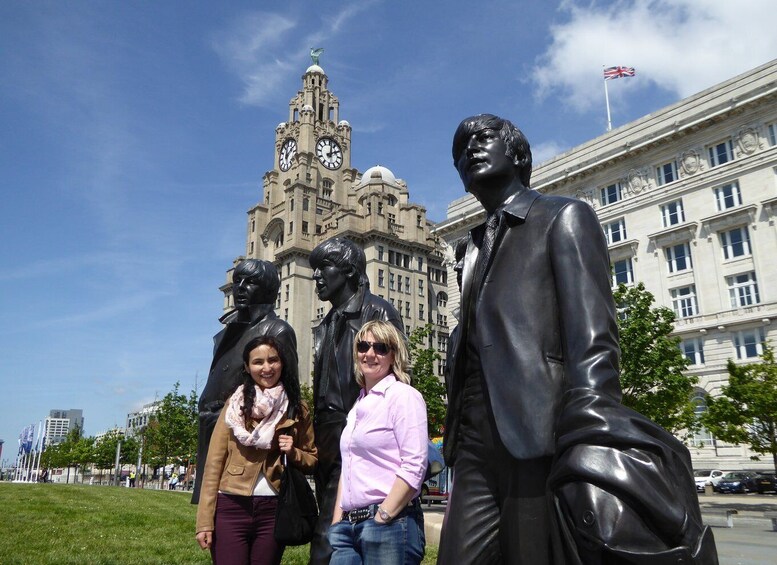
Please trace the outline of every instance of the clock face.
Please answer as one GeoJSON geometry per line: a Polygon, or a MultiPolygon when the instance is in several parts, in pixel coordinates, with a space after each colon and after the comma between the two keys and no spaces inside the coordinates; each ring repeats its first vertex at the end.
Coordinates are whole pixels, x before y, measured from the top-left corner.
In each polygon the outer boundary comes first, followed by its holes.
{"type": "Polygon", "coordinates": [[[337,142],[330,138],[326,137],[319,139],[316,145],[316,155],[324,166],[332,170],[338,169],[342,165],[343,159],[342,150],[337,142]]]}
{"type": "Polygon", "coordinates": [[[282,145],[279,156],[279,166],[282,171],[287,171],[291,166],[293,157],[296,155],[297,149],[296,143],[294,139],[287,139],[282,145]]]}

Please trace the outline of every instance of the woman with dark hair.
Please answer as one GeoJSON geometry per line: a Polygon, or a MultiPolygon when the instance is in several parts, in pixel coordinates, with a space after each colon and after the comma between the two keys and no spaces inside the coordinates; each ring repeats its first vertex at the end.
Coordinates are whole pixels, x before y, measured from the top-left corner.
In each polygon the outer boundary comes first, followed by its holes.
{"type": "Polygon", "coordinates": [[[228,399],[215,426],[208,451],[197,514],[196,538],[202,549],[210,549],[213,562],[219,565],[229,564],[278,565],[285,549],[275,541],[273,534],[282,469],[282,455],[286,455],[289,464],[297,467],[307,474],[312,473],[317,457],[310,412],[300,397],[299,383],[292,371],[288,371],[284,350],[275,339],[269,336],[261,336],[250,341],[243,350],[244,371],[242,383],[228,399]]]}
{"type": "Polygon", "coordinates": [[[390,323],[376,320],[365,323],[355,336],[353,353],[356,376],[361,392],[349,414],[340,442],[342,466],[333,519],[327,537],[333,549],[330,565],[380,564],[385,565],[416,565],[422,562],[425,550],[424,523],[419,499],[428,459],[426,405],[420,393],[411,386],[408,373],[409,356],[402,334],[390,323]]]}

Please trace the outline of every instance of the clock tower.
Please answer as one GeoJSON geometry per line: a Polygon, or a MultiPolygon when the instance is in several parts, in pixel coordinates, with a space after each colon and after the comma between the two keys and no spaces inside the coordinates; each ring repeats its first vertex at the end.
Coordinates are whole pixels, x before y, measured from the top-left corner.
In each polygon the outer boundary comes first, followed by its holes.
{"type": "MultiPolygon", "coordinates": [[[[291,324],[297,335],[301,383],[312,383],[312,330],[331,307],[317,298],[308,257],[316,245],[334,236],[348,237],[362,246],[367,258],[367,272],[372,292],[392,302],[401,314],[407,332],[428,322],[441,323],[438,343],[447,342],[447,319],[435,317],[439,304],[446,305],[446,275],[441,247],[431,234],[424,207],[408,201],[407,185],[384,167],[374,166],[361,175],[351,164],[351,125],[339,116],[339,100],[328,88],[328,77],[315,60],[302,77],[302,89],[290,100],[287,119],[275,128],[274,167],[263,176],[263,199],[249,210],[245,257],[272,261],[278,269],[282,281],[275,312],[291,324]]],[[[221,287],[225,297],[225,310],[231,307],[231,269],[227,274],[227,283],[221,287]]]]}

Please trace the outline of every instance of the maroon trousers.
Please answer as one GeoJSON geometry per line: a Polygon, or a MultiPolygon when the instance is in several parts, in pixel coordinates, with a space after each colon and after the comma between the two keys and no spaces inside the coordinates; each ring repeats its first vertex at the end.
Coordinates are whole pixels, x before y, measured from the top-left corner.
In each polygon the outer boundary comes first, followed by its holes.
{"type": "Polygon", "coordinates": [[[212,560],[215,565],[280,565],[285,547],[275,542],[274,533],[275,516],[278,500],[276,496],[242,496],[218,493],[215,517],[215,527],[211,549],[212,560]]]}

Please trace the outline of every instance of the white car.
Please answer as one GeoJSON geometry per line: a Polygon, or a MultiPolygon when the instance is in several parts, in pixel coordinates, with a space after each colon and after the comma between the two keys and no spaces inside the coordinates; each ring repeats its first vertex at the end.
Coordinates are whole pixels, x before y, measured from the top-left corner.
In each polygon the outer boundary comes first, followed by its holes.
{"type": "Polygon", "coordinates": [[[696,470],[694,474],[697,492],[704,492],[707,485],[712,485],[714,491],[715,487],[724,475],[724,472],[720,470],[696,470]]]}

